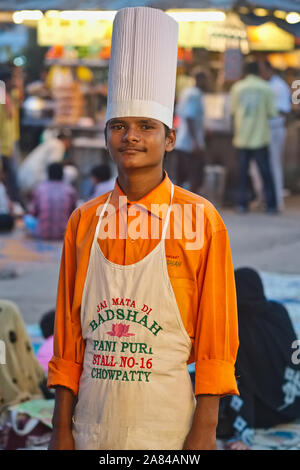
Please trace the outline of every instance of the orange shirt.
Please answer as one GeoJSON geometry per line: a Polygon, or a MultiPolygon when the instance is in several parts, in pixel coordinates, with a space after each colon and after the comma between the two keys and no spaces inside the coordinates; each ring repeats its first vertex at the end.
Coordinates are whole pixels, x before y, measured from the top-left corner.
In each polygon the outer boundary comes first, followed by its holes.
{"type": "MultiPolygon", "coordinates": [[[[216,209],[205,199],[175,185],[171,217],[165,243],[168,272],[185,328],[192,342],[192,350],[189,363],[195,362],[195,395],[202,394],[224,395],[229,394],[238,394],[234,368],[238,346],[238,329],[235,284],[230,247],[226,228],[216,209]],[[193,243],[191,229],[200,234],[201,244],[187,245],[193,243]],[[181,219],[189,228],[182,227],[180,232],[178,225],[180,210],[183,215],[181,219]]],[[[57,385],[65,386],[77,394],[83,361],[85,345],[81,335],[80,311],[82,294],[89,260],[89,255],[98,218],[97,210],[106,201],[108,193],[90,201],[75,210],[70,218],[66,231],[59,278],[54,337],[54,355],[49,363],[48,386],[53,387],[57,385]]],[[[163,181],[147,195],[138,201],[129,202],[116,181],[110,202],[116,210],[117,217],[113,217],[112,212],[107,210],[107,217],[102,220],[98,242],[105,257],[114,263],[122,265],[135,263],[148,254],[158,244],[161,234],[162,226],[170,200],[171,183],[166,173],[163,181]],[[122,232],[124,226],[121,222],[123,216],[127,218],[126,230],[122,232]],[[102,236],[107,231],[111,234],[116,233],[115,237],[102,236]],[[135,232],[141,232],[139,239],[135,232]],[[157,232],[152,232],[155,225],[157,232]],[[116,219],[115,225],[110,224],[116,219]]]]}

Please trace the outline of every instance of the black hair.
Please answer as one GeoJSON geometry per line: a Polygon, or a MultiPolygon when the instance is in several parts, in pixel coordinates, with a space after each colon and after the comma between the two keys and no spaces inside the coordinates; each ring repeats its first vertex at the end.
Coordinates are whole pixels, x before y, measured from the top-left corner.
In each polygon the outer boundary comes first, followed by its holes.
{"type": "Polygon", "coordinates": [[[263,60],[265,61],[263,62],[266,68],[267,68],[271,71],[275,70],[273,68],[273,67],[270,62],[266,59],[267,60],[263,60]]]}
{"type": "Polygon", "coordinates": [[[61,164],[59,163],[52,163],[47,167],[48,175],[49,180],[54,181],[61,181],[63,178],[63,168],[61,164]]]}
{"type": "Polygon", "coordinates": [[[92,169],[90,174],[100,182],[109,180],[111,177],[111,170],[109,165],[107,164],[102,164],[94,167],[92,169]]]}
{"type": "Polygon", "coordinates": [[[259,66],[258,62],[254,61],[248,61],[250,62],[246,62],[244,66],[244,71],[246,75],[252,74],[253,75],[259,75],[260,73],[259,66]]]}
{"type": "Polygon", "coordinates": [[[10,67],[6,65],[1,65],[0,68],[0,80],[4,82],[5,83],[9,82],[12,78],[12,71],[11,67],[10,67]]]}
{"type": "Polygon", "coordinates": [[[46,339],[51,336],[53,335],[54,331],[55,313],[55,309],[45,313],[42,317],[40,321],[40,327],[43,335],[46,339]]]}

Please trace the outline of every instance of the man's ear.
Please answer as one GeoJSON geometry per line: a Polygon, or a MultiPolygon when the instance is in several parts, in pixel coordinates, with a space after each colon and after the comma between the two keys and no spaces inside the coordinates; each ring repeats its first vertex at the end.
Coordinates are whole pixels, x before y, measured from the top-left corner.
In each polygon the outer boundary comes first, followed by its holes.
{"type": "Polygon", "coordinates": [[[176,130],[174,129],[170,129],[166,138],[166,142],[165,149],[166,152],[170,152],[174,149],[176,141],[176,130]]]}

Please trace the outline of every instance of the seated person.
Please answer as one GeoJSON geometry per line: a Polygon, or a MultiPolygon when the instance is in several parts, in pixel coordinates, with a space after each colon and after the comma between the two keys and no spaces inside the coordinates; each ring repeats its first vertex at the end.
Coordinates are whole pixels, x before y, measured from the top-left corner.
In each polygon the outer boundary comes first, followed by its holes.
{"type": "Polygon", "coordinates": [[[27,196],[31,194],[37,186],[38,184],[47,179],[47,168],[52,163],[62,163],[71,143],[70,136],[66,133],[61,132],[56,136],[49,129],[43,133],[44,138],[42,142],[29,154],[26,157],[20,164],[18,170],[18,180],[21,189],[24,195],[27,196]]]}
{"type": "Polygon", "coordinates": [[[77,194],[75,189],[67,183],[63,181],[63,166],[59,163],[53,163],[48,166],[48,181],[40,183],[34,192],[28,215],[24,216],[24,222],[26,227],[30,234],[41,239],[50,240],[63,240],[65,229],[69,218],[71,214],[76,207],[77,198],[77,194]]]}
{"type": "Polygon", "coordinates": [[[92,168],[90,176],[92,181],[93,187],[90,198],[95,198],[110,191],[114,188],[115,182],[115,178],[111,174],[111,170],[109,164],[102,164],[96,166],[92,168]]]}
{"type": "Polygon", "coordinates": [[[236,372],[240,396],[225,397],[221,399],[217,437],[221,439],[232,438],[227,444],[226,448],[242,450],[251,447],[255,428],[268,428],[300,418],[300,362],[297,358],[297,337],[287,311],[281,304],[266,299],[262,282],[257,272],[249,268],[242,268],[235,271],[238,311],[240,345],[236,365],[236,372]]]}
{"type": "Polygon", "coordinates": [[[42,317],[40,323],[40,327],[43,335],[45,339],[45,341],[38,350],[37,357],[38,362],[42,365],[45,371],[45,374],[48,374],[48,363],[53,355],[53,337],[54,331],[55,313],[55,309],[45,313],[42,317]]]}
{"type": "Polygon", "coordinates": [[[7,300],[0,299],[0,335],[1,345],[5,345],[5,349],[2,351],[0,365],[0,416],[7,406],[12,406],[28,400],[44,398],[43,388],[45,388],[46,375],[42,367],[38,362],[34,354],[33,348],[23,320],[20,312],[16,304],[7,300]]]}

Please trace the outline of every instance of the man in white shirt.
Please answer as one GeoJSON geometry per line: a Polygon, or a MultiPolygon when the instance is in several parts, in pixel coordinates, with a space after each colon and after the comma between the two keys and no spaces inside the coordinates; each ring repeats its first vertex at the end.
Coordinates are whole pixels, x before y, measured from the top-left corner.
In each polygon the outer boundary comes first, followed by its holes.
{"type": "Polygon", "coordinates": [[[275,99],[278,116],[270,119],[270,130],[271,136],[269,148],[270,152],[270,163],[274,181],[277,203],[278,210],[282,210],[284,205],[283,196],[284,180],[282,160],[283,161],[284,148],[286,137],[286,119],[291,110],[291,93],[288,85],[274,70],[268,61],[264,61],[261,65],[261,74],[264,79],[268,81],[273,92],[275,99]]]}
{"type": "Polygon", "coordinates": [[[193,73],[195,81],[195,85],[184,89],[180,95],[176,109],[176,114],[179,119],[179,126],[177,132],[176,146],[175,147],[178,157],[177,180],[177,185],[182,185],[188,180],[191,192],[197,193],[201,185],[203,178],[205,139],[204,136],[204,115],[203,90],[206,85],[206,74],[202,71],[198,69],[193,73]]]}

